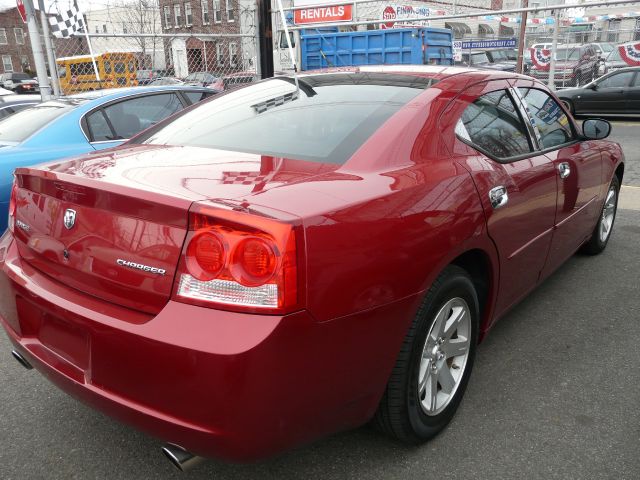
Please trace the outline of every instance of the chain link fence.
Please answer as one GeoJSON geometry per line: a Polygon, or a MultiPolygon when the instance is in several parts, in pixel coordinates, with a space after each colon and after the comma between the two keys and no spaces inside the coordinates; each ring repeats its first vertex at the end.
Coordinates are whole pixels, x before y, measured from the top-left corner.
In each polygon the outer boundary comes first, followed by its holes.
{"type": "MultiPolygon", "coordinates": [[[[522,21],[521,2],[504,0],[499,2],[488,0],[422,2],[409,0],[404,2],[373,0],[358,0],[346,4],[343,17],[329,1],[326,5],[314,5],[305,12],[293,6],[293,0],[283,0],[284,18],[277,9],[278,2],[273,0],[274,60],[275,70],[293,71],[291,55],[285,33],[285,22],[290,30],[291,47],[298,69],[308,69],[345,67],[366,63],[371,57],[381,59],[381,63],[397,63],[398,56],[389,55],[390,61],[384,56],[385,45],[357,46],[363,53],[367,48],[382,50],[382,54],[377,57],[356,56],[347,44],[332,34],[338,32],[363,32],[375,30],[428,27],[450,29],[454,42],[454,64],[489,70],[517,71],[518,53],[522,21]],[[309,54],[299,45],[309,44],[311,38],[319,43],[319,61],[309,62],[309,54]]],[[[583,85],[606,73],[629,65],[620,56],[618,46],[629,42],[640,41],[640,12],[633,12],[635,5],[623,5],[611,12],[604,6],[593,15],[588,12],[572,12],[565,9],[529,12],[522,43],[522,72],[535,78],[555,89],[583,85]],[[552,55],[554,36],[556,44],[552,55]]],[[[441,62],[425,56],[422,63],[448,64],[449,57],[443,56],[441,62]]]]}
{"type": "Polygon", "coordinates": [[[229,0],[226,4],[216,0],[173,3],[162,0],[126,0],[104,9],[93,10],[85,14],[88,25],[89,34],[77,33],[68,39],[59,39],[54,42],[55,67],[50,74],[59,84],[60,94],[67,95],[91,90],[148,85],[190,84],[224,90],[259,79],[259,64],[257,34],[257,2],[249,0],[229,0]]]}

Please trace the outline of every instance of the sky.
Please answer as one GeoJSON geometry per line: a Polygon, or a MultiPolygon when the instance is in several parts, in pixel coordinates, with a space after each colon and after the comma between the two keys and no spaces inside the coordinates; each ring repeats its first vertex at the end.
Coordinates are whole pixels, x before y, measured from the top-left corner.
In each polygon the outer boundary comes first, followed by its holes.
{"type": "MultiPolygon", "coordinates": [[[[111,1],[109,0],[78,0],[78,4],[83,11],[89,11],[93,8],[102,8],[111,1]]],[[[61,9],[66,8],[73,3],[72,0],[44,0],[45,8],[49,9],[54,3],[58,3],[61,9]]],[[[16,6],[16,0],[0,0],[0,8],[12,7],[16,6]]],[[[33,0],[36,5],[38,4],[38,0],[33,0]]]]}

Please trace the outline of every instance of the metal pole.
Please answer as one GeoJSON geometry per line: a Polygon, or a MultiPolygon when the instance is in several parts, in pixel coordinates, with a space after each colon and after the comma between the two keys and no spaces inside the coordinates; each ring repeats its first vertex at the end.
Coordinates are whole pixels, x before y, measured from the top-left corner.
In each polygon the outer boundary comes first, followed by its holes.
{"type": "Polygon", "coordinates": [[[552,40],[551,55],[549,75],[548,86],[553,90],[555,90],[555,78],[556,56],[556,51],[559,32],[560,24],[560,10],[554,10],[554,30],[552,40]]]}
{"type": "Polygon", "coordinates": [[[49,24],[47,15],[45,11],[44,0],[38,0],[43,37],[44,37],[45,47],[51,80],[51,85],[53,89],[53,93],[55,97],[59,97],[61,95],[58,77],[58,73],[52,46],[51,38],[49,28],[49,24]]]}
{"type": "MultiPolygon", "coordinates": [[[[522,74],[523,72],[523,55],[525,38],[526,26],[528,11],[524,10],[521,15],[520,29],[519,33],[518,52],[518,57],[516,69],[516,72],[522,74]]],[[[522,8],[528,8],[528,0],[522,0],[522,8]]]]}
{"type": "Polygon", "coordinates": [[[270,0],[258,0],[258,11],[259,17],[258,27],[260,42],[258,52],[260,64],[260,70],[262,78],[269,78],[274,76],[273,53],[273,38],[270,0]]]}
{"type": "Polygon", "coordinates": [[[33,0],[24,0],[24,5],[27,18],[27,24],[37,76],[42,100],[47,102],[51,97],[51,89],[48,80],[44,55],[40,41],[40,35],[36,19],[33,0]]]}

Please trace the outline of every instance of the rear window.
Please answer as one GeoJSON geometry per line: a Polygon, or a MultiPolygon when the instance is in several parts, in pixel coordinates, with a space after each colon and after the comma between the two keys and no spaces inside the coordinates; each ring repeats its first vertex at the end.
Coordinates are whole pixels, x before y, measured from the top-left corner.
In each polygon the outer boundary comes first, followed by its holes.
{"type": "Polygon", "coordinates": [[[294,80],[285,76],[258,83],[214,99],[186,112],[171,122],[150,131],[137,139],[138,142],[169,145],[195,146],[338,164],[342,164],[387,120],[402,107],[435,82],[431,79],[416,76],[367,73],[342,73],[300,77],[300,90],[297,96],[294,80]]]}
{"type": "Polygon", "coordinates": [[[28,80],[32,78],[28,75],[23,73],[13,73],[12,75],[12,79],[15,80],[28,80]]]}
{"type": "Polygon", "coordinates": [[[23,142],[47,124],[75,108],[74,104],[58,102],[54,101],[18,112],[0,121],[0,142],[23,142]]]}

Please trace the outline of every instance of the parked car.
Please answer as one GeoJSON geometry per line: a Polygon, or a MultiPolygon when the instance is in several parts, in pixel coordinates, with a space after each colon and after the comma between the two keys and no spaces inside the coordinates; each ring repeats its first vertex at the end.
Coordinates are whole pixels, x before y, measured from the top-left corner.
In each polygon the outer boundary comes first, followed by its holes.
{"type": "MultiPolygon", "coordinates": [[[[556,59],[554,81],[557,86],[578,86],[583,85],[591,81],[598,76],[599,59],[595,47],[591,44],[559,45],[556,50],[555,55],[556,59]]],[[[549,77],[549,72],[540,70],[534,64],[529,73],[533,77],[542,81],[546,82],[549,77]]]]}
{"type": "Polygon", "coordinates": [[[607,57],[612,51],[617,49],[617,45],[614,43],[604,42],[591,43],[595,50],[597,55],[601,58],[607,57]]]}
{"type": "Polygon", "coordinates": [[[268,79],[231,91],[155,125],[119,148],[33,168],[18,168],[11,198],[10,229],[0,244],[0,316],[18,361],[41,371],[58,386],[96,408],[170,442],[164,452],[181,467],[198,455],[250,461],[372,420],[379,429],[412,444],[435,436],[453,418],[471,374],[477,343],[506,312],[579,249],[595,255],[606,247],[612,231],[623,167],[621,146],[604,139],[611,129],[608,121],[589,119],[580,128],[544,85],[511,73],[401,65],[357,69],[268,79]]]}
{"type": "Polygon", "coordinates": [[[462,61],[456,63],[457,65],[471,67],[486,70],[496,70],[512,72],[515,71],[515,64],[507,62],[503,62],[493,63],[486,51],[477,51],[479,52],[462,53],[462,61]]]}
{"type": "Polygon", "coordinates": [[[139,85],[148,85],[153,81],[157,79],[162,78],[169,76],[168,70],[158,69],[145,69],[141,70],[137,70],[136,75],[137,80],[139,85]]]}
{"type": "Polygon", "coordinates": [[[260,79],[255,72],[240,72],[231,74],[222,77],[222,83],[225,91],[226,90],[245,84],[254,82],[260,79]]]}
{"type": "Polygon", "coordinates": [[[623,68],[625,68],[629,66],[627,62],[620,56],[620,52],[617,48],[613,50],[600,62],[598,71],[599,75],[603,75],[606,73],[623,68]]]}
{"type": "Polygon", "coordinates": [[[39,93],[40,91],[38,82],[27,74],[25,73],[18,73],[14,72],[12,73],[5,73],[0,75],[0,86],[13,92],[18,94],[27,93],[39,93]]]}
{"type": "Polygon", "coordinates": [[[6,228],[5,212],[8,208],[12,174],[16,167],[36,164],[116,146],[148,127],[192,104],[216,93],[212,90],[195,87],[134,87],[87,92],[46,102],[22,111],[0,121],[0,232],[6,228]]]}
{"type": "Polygon", "coordinates": [[[218,90],[224,90],[224,85],[220,75],[214,74],[207,72],[196,72],[189,74],[184,80],[185,85],[190,85],[214,88],[218,90]]]}
{"type": "Polygon", "coordinates": [[[0,120],[1,120],[20,111],[35,105],[41,102],[41,98],[40,95],[19,95],[9,91],[10,94],[6,95],[0,92],[0,120]]]}
{"type": "Polygon", "coordinates": [[[560,90],[558,96],[570,111],[576,115],[596,115],[634,117],[640,116],[640,67],[630,67],[622,69],[615,70],[580,88],[572,88],[560,90]]]}
{"type": "Polygon", "coordinates": [[[184,81],[174,77],[161,77],[154,79],[149,82],[148,85],[152,86],[165,85],[180,85],[184,84],[184,81]]]}

